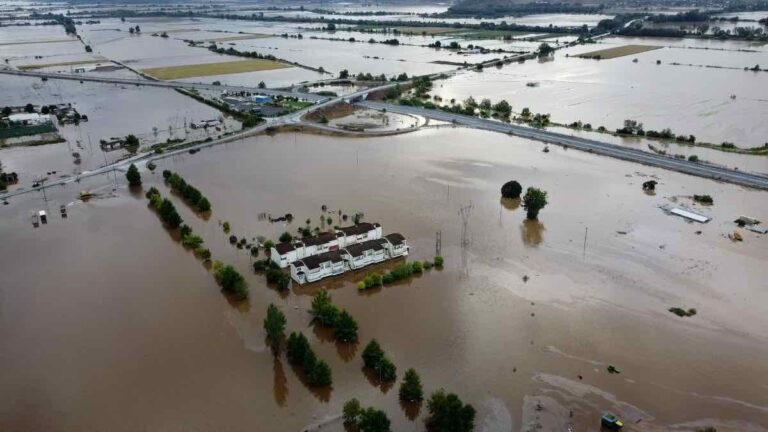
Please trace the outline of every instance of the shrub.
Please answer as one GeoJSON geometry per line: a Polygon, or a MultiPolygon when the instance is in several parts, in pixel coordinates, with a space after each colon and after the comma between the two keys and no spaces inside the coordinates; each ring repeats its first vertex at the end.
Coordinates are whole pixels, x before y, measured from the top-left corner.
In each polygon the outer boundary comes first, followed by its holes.
{"type": "Polygon", "coordinates": [[[204,197],[202,197],[197,203],[198,210],[201,212],[207,212],[211,210],[211,205],[208,199],[204,197]]]}
{"type": "Polygon", "coordinates": [[[439,256],[435,256],[434,261],[434,265],[439,268],[443,267],[444,263],[444,259],[443,257],[438,255],[439,256]]]}
{"type": "MultiPolygon", "coordinates": [[[[391,283],[395,281],[393,275],[390,273],[388,273],[383,276],[382,280],[384,284],[388,284],[391,283]]],[[[365,285],[363,282],[363,286],[365,286],[365,285]]]]}
{"type": "Polygon", "coordinates": [[[421,262],[419,261],[415,261],[411,263],[412,271],[414,273],[419,274],[423,272],[423,267],[421,262]]]}
{"type": "Polygon", "coordinates": [[[519,198],[522,192],[522,186],[516,181],[509,181],[502,186],[501,191],[502,197],[514,199],[519,198]]]}
{"type": "Polygon", "coordinates": [[[268,251],[272,249],[275,245],[275,243],[271,240],[266,240],[263,244],[264,249],[268,251]]]}
{"type": "Polygon", "coordinates": [[[305,372],[308,384],[313,387],[329,387],[332,383],[332,374],[329,365],[323,360],[318,360],[312,369],[305,372]]]}
{"type": "Polygon", "coordinates": [[[145,193],[145,196],[146,198],[151,200],[153,196],[159,196],[160,194],[158,190],[158,189],[153,186],[145,193]]]}
{"type": "Polygon", "coordinates": [[[285,325],[287,321],[285,316],[282,311],[273,304],[269,304],[266,317],[263,322],[263,326],[265,330],[267,342],[274,351],[277,351],[284,336],[285,325]]]}
{"type": "Polygon", "coordinates": [[[134,164],[130,164],[130,165],[126,173],[126,178],[128,181],[130,186],[134,187],[142,185],[141,176],[137,168],[134,164]]]}
{"type": "Polygon", "coordinates": [[[240,298],[246,298],[248,295],[248,288],[247,283],[241,274],[231,265],[221,265],[216,269],[214,271],[214,275],[217,281],[224,291],[235,295],[240,298]]]}
{"type": "Polygon", "coordinates": [[[366,346],[362,354],[363,359],[365,367],[369,368],[373,368],[384,356],[384,352],[381,347],[375,339],[373,339],[366,346]]]}
{"type": "Polygon", "coordinates": [[[163,170],[162,174],[164,179],[167,180],[170,178],[173,173],[169,170],[163,170]]]}
{"type": "Polygon", "coordinates": [[[224,221],[222,224],[223,231],[226,233],[229,233],[230,229],[230,225],[228,221],[224,221]]]}
{"type": "Polygon", "coordinates": [[[184,235],[182,239],[182,245],[195,249],[199,248],[204,242],[201,236],[196,235],[189,233],[191,234],[184,235]]]}
{"type": "Polygon", "coordinates": [[[708,205],[712,205],[714,203],[713,198],[709,195],[698,195],[694,194],[693,196],[693,200],[700,203],[708,205]]]}
{"type": "Polygon", "coordinates": [[[526,210],[528,219],[533,220],[537,218],[539,211],[545,207],[548,203],[547,198],[547,192],[537,188],[529,187],[526,192],[525,196],[523,198],[523,208],[526,210]]]}
{"type": "Polygon", "coordinates": [[[369,407],[361,411],[358,424],[360,432],[390,432],[391,422],[383,411],[369,407]]]}
{"type": "Polygon", "coordinates": [[[697,155],[691,155],[688,157],[688,161],[693,162],[699,162],[699,159],[697,155]]]}
{"type": "Polygon", "coordinates": [[[210,260],[211,256],[212,256],[210,250],[209,250],[205,248],[198,248],[196,249],[195,250],[195,255],[200,258],[204,260],[210,260]]]}
{"type": "Polygon", "coordinates": [[[367,287],[365,282],[363,281],[361,281],[357,283],[357,286],[358,290],[362,291],[366,289],[367,287]]]}

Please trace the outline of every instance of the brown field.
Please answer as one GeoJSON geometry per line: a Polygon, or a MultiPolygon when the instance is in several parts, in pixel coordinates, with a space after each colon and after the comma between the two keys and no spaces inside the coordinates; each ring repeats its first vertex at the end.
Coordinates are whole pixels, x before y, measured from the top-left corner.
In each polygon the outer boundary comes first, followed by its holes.
{"type": "Polygon", "coordinates": [[[143,69],[143,72],[161,80],[168,80],[185,78],[231,74],[269,70],[291,67],[292,66],[272,60],[256,59],[244,60],[214,63],[173,66],[143,69]]]}
{"type": "Polygon", "coordinates": [[[575,57],[586,58],[611,59],[645,52],[662,48],[661,46],[639,45],[625,45],[623,46],[615,47],[599,50],[589,52],[578,55],[575,57]]]}

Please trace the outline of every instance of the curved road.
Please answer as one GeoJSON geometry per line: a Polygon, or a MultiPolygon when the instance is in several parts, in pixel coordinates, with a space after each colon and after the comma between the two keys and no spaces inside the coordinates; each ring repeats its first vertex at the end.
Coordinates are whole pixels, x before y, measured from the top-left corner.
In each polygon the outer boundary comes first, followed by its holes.
{"type": "Polygon", "coordinates": [[[357,104],[367,108],[404,114],[417,115],[470,127],[509,134],[521,137],[569,147],[593,153],[671,170],[693,175],[755,188],[768,189],[768,177],[732,169],[677,159],[608,143],[545,130],[462,115],[410,106],[395,105],[386,103],[370,101],[364,101],[357,104]]]}

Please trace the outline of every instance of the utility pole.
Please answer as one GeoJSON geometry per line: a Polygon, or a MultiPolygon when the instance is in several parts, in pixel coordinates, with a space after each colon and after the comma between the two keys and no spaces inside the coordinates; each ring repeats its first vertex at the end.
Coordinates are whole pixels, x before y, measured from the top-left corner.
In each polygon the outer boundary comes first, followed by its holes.
{"type": "Polygon", "coordinates": [[[441,232],[439,229],[436,233],[436,256],[441,256],[441,232]]]}
{"type": "Polygon", "coordinates": [[[583,254],[582,258],[584,259],[585,257],[586,247],[588,231],[588,227],[585,227],[585,233],[583,247],[583,254]]]}
{"type": "Polygon", "coordinates": [[[470,239],[468,229],[468,225],[473,205],[471,204],[464,206],[460,208],[459,213],[462,219],[462,227],[461,244],[463,248],[468,247],[470,243],[470,239]]]}

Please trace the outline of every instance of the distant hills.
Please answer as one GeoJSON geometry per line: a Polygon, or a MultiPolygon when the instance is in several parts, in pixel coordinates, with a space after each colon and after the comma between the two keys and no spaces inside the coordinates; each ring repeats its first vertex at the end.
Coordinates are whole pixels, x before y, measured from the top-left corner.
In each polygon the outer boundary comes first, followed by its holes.
{"type": "Polygon", "coordinates": [[[587,14],[600,12],[604,7],[591,5],[587,6],[577,3],[549,3],[533,2],[525,3],[512,0],[459,0],[455,5],[450,7],[445,15],[450,16],[466,16],[497,17],[509,15],[543,13],[582,13],[587,14]]]}

